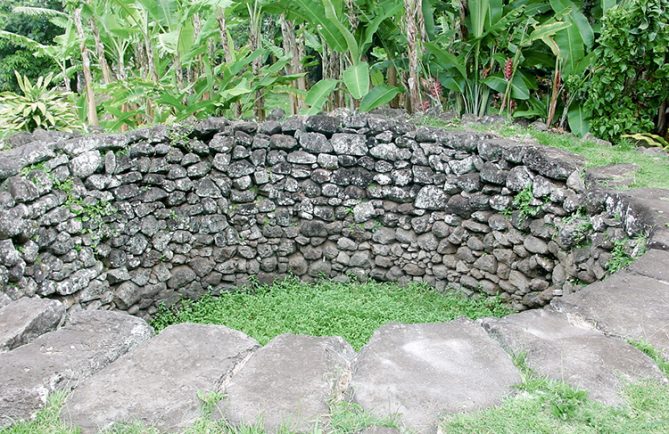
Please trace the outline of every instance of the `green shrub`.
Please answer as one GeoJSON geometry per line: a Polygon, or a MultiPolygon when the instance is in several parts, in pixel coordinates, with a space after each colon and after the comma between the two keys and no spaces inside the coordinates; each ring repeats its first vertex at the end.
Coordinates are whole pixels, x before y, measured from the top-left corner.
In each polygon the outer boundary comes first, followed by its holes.
{"type": "Polygon", "coordinates": [[[53,88],[49,89],[53,76],[40,77],[34,85],[26,76],[15,73],[22,94],[7,92],[0,94],[0,130],[17,131],[33,131],[38,128],[66,131],[72,131],[79,128],[80,122],[77,116],[77,109],[70,99],[70,94],[53,88]]]}
{"type": "Polygon", "coordinates": [[[649,132],[654,130],[660,111],[664,109],[663,103],[669,102],[669,0],[637,0],[624,2],[608,11],[603,21],[603,29],[595,55],[594,72],[590,85],[586,107],[591,113],[591,129],[594,134],[605,139],[616,139],[625,133],[649,132]]]}

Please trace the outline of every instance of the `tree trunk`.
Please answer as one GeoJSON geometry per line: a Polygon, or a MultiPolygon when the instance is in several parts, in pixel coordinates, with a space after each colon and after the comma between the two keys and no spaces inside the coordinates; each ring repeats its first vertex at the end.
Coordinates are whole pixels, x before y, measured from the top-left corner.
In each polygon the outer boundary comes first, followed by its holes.
{"type": "MultiPolygon", "coordinates": [[[[219,32],[221,40],[221,44],[223,49],[225,62],[231,64],[234,60],[232,49],[229,43],[228,37],[227,24],[224,9],[219,9],[217,19],[219,27],[219,32]]],[[[232,104],[231,109],[234,117],[239,118],[241,115],[241,107],[239,101],[232,104]]]]}
{"type": "Polygon", "coordinates": [[[111,69],[106,59],[104,46],[101,40],[99,30],[96,23],[94,18],[90,18],[90,23],[95,42],[96,53],[100,67],[102,72],[103,80],[104,84],[110,84],[112,81],[112,74],[111,69]]]}
{"type": "MultiPolygon", "coordinates": [[[[297,46],[295,34],[295,26],[291,21],[287,20],[284,14],[281,14],[279,18],[282,36],[282,46],[284,53],[291,56],[291,62],[286,66],[285,71],[286,75],[294,74],[298,72],[300,68],[299,60],[297,52],[297,46]]],[[[291,107],[292,114],[299,112],[299,102],[300,100],[295,93],[290,93],[291,107]]],[[[296,83],[292,83],[291,86],[296,88],[296,83]]]]}
{"type": "Polygon", "coordinates": [[[559,67],[559,63],[556,59],[556,63],[552,85],[552,90],[546,122],[546,127],[550,128],[553,122],[556,112],[558,97],[560,92],[561,76],[559,67]]]}
{"type": "Polygon", "coordinates": [[[423,21],[420,17],[422,17],[422,0],[404,0],[405,10],[405,31],[407,39],[409,67],[408,88],[408,108],[411,113],[420,110],[421,106],[420,84],[419,73],[419,57],[421,37],[420,23],[423,21]]]}
{"type": "Polygon", "coordinates": [[[667,132],[669,126],[667,122],[667,103],[666,101],[661,104],[658,114],[657,126],[658,134],[663,137],[667,136],[667,132]]]}
{"type": "MultiPolygon", "coordinates": [[[[250,29],[249,36],[249,41],[252,51],[259,49],[261,44],[261,31],[262,15],[260,9],[259,1],[256,0],[253,6],[249,6],[250,17],[249,24],[250,29]]],[[[258,89],[255,94],[254,107],[254,114],[257,121],[263,121],[265,117],[264,106],[264,97],[262,89],[258,89]]],[[[259,77],[263,60],[261,55],[252,62],[252,70],[253,74],[256,78],[259,77]]]]}
{"type": "Polygon", "coordinates": [[[90,59],[88,50],[86,46],[86,42],[84,30],[82,22],[81,12],[82,12],[81,8],[77,8],[74,12],[74,20],[76,29],[80,42],[80,50],[82,58],[82,65],[87,103],[87,117],[89,125],[95,127],[99,125],[98,121],[94,90],[93,89],[93,82],[90,59]]]}
{"type": "MultiPolygon", "coordinates": [[[[397,70],[394,65],[395,64],[390,64],[387,69],[387,82],[389,86],[396,87],[398,83],[397,70]]],[[[399,95],[397,95],[389,104],[391,108],[399,108],[399,95]]]]}
{"type": "MultiPolygon", "coordinates": [[[[297,35],[295,50],[295,54],[297,58],[296,64],[298,65],[298,71],[301,73],[305,72],[301,63],[304,58],[306,54],[305,39],[305,25],[301,23],[299,30],[298,37],[297,35]]],[[[305,75],[297,79],[297,85],[299,90],[306,92],[307,88],[307,79],[305,75]]],[[[304,103],[301,99],[299,101],[302,108],[304,105],[304,103]]]]}
{"type": "Polygon", "coordinates": [[[149,39],[148,35],[145,35],[144,38],[145,54],[146,54],[148,69],[152,79],[154,83],[158,83],[159,79],[155,65],[154,57],[153,48],[149,39]]]}

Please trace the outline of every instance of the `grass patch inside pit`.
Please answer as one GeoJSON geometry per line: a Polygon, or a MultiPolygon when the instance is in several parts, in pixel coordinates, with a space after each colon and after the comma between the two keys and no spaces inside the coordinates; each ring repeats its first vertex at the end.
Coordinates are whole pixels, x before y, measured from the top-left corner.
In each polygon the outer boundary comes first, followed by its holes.
{"type": "Polygon", "coordinates": [[[214,296],[208,295],[196,301],[184,300],[177,309],[161,308],[154,318],[152,324],[158,331],[172,324],[186,322],[220,324],[242,331],[263,345],[279,334],[289,333],[319,336],[343,336],[357,351],[365,344],[377,328],[388,322],[415,323],[444,322],[464,316],[473,319],[492,316],[499,317],[512,312],[496,298],[470,298],[455,292],[441,293],[423,285],[411,285],[403,287],[394,284],[373,282],[344,284],[325,280],[315,283],[305,283],[292,278],[267,286],[260,286],[214,296]]]}

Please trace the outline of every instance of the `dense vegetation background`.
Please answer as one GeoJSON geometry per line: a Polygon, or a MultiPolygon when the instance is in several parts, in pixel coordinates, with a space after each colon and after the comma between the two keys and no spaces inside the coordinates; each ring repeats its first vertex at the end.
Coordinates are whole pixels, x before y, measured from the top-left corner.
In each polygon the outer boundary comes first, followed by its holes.
{"type": "Polygon", "coordinates": [[[278,107],[289,113],[313,113],[343,106],[368,111],[387,104],[414,112],[449,110],[479,116],[493,114],[536,121],[581,135],[590,132],[601,138],[617,140],[622,136],[661,146],[666,145],[669,90],[669,0],[237,0],[6,0],[0,6],[0,91],[0,130],[9,131],[41,128],[76,129],[100,126],[109,130],[122,130],[148,124],[167,123],[216,115],[263,118],[270,109],[278,107]]]}

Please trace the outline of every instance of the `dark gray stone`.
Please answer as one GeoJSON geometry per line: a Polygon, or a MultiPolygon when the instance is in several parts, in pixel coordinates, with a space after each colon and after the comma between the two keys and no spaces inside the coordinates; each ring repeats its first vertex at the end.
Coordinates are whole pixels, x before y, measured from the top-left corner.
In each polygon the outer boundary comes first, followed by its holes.
{"type": "Polygon", "coordinates": [[[661,351],[665,358],[669,358],[669,311],[665,308],[669,303],[669,282],[659,280],[626,272],[620,272],[603,281],[597,282],[578,292],[554,300],[553,304],[560,312],[579,317],[593,324],[600,330],[613,335],[635,340],[646,341],[661,351]]]}

